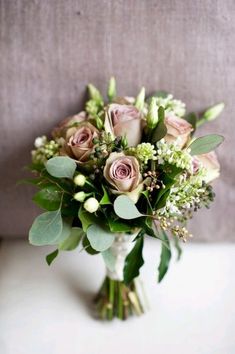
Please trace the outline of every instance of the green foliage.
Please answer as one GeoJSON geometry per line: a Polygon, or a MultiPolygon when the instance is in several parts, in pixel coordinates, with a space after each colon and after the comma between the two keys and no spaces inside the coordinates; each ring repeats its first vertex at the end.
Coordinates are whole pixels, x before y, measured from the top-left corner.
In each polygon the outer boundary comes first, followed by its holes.
{"type": "Polygon", "coordinates": [[[76,162],[72,159],[68,157],[62,156],[58,156],[48,160],[46,164],[46,169],[51,176],[58,178],[67,178],[72,179],[74,175],[76,168],[76,162]]]}
{"type": "Polygon", "coordinates": [[[192,135],[195,131],[197,126],[197,122],[198,118],[196,114],[192,112],[190,113],[185,116],[185,120],[189,121],[187,122],[191,124],[194,130],[192,133],[192,135]]]}
{"type": "Polygon", "coordinates": [[[174,236],[174,245],[177,252],[177,260],[180,260],[182,253],[182,249],[180,245],[180,241],[178,237],[176,236],[174,236]]]}
{"type": "Polygon", "coordinates": [[[82,244],[85,251],[90,255],[95,255],[99,253],[99,251],[97,251],[92,248],[88,239],[87,236],[85,236],[82,241],[82,244]]]}
{"type": "Polygon", "coordinates": [[[117,216],[118,216],[123,219],[131,219],[138,218],[144,215],[139,212],[134,203],[130,198],[125,195],[121,195],[115,199],[114,204],[114,210],[117,216]]]}
{"type": "Polygon", "coordinates": [[[88,226],[87,233],[87,237],[93,249],[97,251],[104,251],[108,249],[112,244],[115,238],[115,235],[103,227],[96,224],[95,224],[88,226]]]}
{"type": "Polygon", "coordinates": [[[167,133],[167,129],[165,124],[164,121],[160,121],[157,125],[157,126],[153,131],[151,139],[152,143],[156,143],[157,142],[163,138],[164,138],[167,133]]]}
{"type": "Polygon", "coordinates": [[[46,256],[46,261],[49,267],[51,264],[58,255],[59,254],[59,250],[57,248],[56,250],[46,256]]]}
{"type": "Polygon", "coordinates": [[[58,209],[60,207],[62,195],[62,190],[55,185],[49,184],[45,186],[44,187],[44,188],[39,191],[34,195],[33,200],[38,206],[49,211],[53,211],[58,209]]]}
{"type": "Polygon", "coordinates": [[[143,246],[144,242],[143,237],[141,237],[136,240],[135,245],[131,251],[127,256],[125,261],[124,272],[124,283],[129,284],[133,279],[139,275],[139,269],[143,266],[144,262],[142,255],[143,246]]]}
{"type": "Polygon", "coordinates": [[[59,246],[59,250],[68,251],[74,250],[79,244],[81,240],[84,236],[85,235],[84,231],[80,228],[76,227],[72,227],[71,231],[69,235],[59,246]]]}
{"type": "Polygon", "coordinates": [[[68,224],[62,220],[60,208],[59,210],[46,212],[38,216],[34,221],[29,232],[29,240],[31,244],[39,246],[46,245],[52,245],[61,242],[66,238],[67,238],[70,232],[70,228],[68,224]]]}
{"type": "Polygon", "coordinates": [[[162,241],[161,251],[161,255],[160,262],[158,269],[159,273],[158,274],[158,282],[161,282],[167,272],[169,265],[169,264],[171,257],[170,243],[168,237],[166,233],[162,230],[161,235],[162,233],[162,239],[164,240],[164,244],[162,241]]]}
{"type": "Polygon", "coordinates": [[[109,218],[108,219],[108,223],[110,231],[114,233],[119,232],[129,232],[134,228],[124,222],[119,220],[115,220],[111,217],[109,218]]]}
{"type": "Polygon", "coordinates": [[[107,95],[110,102],[112,102],[113,98],[116,97],[116,81],[114,77],[111,77],[109,82],[107,95]]]}
{"type": "Polygon", "coordinates": [[[80,208],[78,214],[79,219],[80,219],[82,226],[84,232],[86,232],[89,226],[98,222],[98,218],[93,214],[90,213],[86,211],[81,207],[80,208]]]}
{"type": "Polygon", "coordinates": [[[202,154],[207,153],[213,150],[217,147],[224,141],[224,137],[220,135],[213,134],[209,134],[202,137],[200,137],[193,141],[189,146],[191,155],[198,155],[202,154]]]}
{"type": "Polygon", "coordinates": [[[105,205],[112,204],[112,202],[111,202],[108,194],[104,186],[102,184],[103,193],[104,193],[102,198],[99,203],[101,205],[105,205]]]}

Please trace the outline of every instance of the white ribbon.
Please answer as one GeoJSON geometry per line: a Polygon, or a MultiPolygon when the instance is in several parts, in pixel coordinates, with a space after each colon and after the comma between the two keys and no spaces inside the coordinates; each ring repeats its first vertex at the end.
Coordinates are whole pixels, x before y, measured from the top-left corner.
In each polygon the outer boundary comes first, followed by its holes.
{"type": "Polygon", "coordinates": [[[110,249],[111,252],[115,259],[113,272],[107,268],[107,276],[112,279],[115,280],[119,281],[123,281],[123,273],[125,261],[126,256],[127,256],[135,244],[131,241],[133,241],[136,236],[137,236],[138,232],[134,234],[119,233],[115,234],[115,239],[110,249]]]}

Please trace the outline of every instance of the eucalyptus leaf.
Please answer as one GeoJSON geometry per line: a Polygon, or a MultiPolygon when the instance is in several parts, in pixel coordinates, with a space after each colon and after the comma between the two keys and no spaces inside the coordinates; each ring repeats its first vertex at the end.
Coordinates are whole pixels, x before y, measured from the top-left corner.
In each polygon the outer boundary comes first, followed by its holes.
{"type": "Polygon", "coordinates": [[[193,141],[189,146],[191,155],[198,155],[207,153],[213,150],[217,147],[224,141],[224,137],[220,135],[213,134],[209,134],[202,137],[200,137],[193,141]]]}
{"type": "Polygon", "coordinates": [[[171,257],[170,243],[168,237],[166,233],[162,230],[161,234],[163,241],[164,239],[164,243],[162,242],[161,248],[161,252],[160,263],[158,269],[159,273],[158,274],[158,282],[161,282],[167,272],[169,265],[169,264],[171,257]],[[168,247],[167,248],[165,244],[167,244],[168,247]]]}
{"type": "Polygon", "coordinates": [[[55,259],[58,255],[59,254],[59,250],[57,248],[56,250],[46,256],[46,261],[49,266],[51,265],[51,264],[55,259]]]}
{"type": "Polygon", "coordinates": [[[49,211],[57,210],[60,206],[61,203],[62,193],[61,189],[58,188],[58,186],[50,184],[50,185],[43,186],[45,187],[39,191],[34,195],[33,200],[38,206],[49,211]]]}
{"type": "Polygon", "coordinates": [[[109,270],[109,271],[113,272],[115,270],[115,266],[116,258],[113,254],[110,248],[102,252],[101,253],[106,266],[109,270]]]}
{"type": "Polygon", "coordinates": [[[142,255],[143,245],[144,244],[143,237],[139,237],[136,241],[134,246],[130,253],[128,254],[125,260],[124,273],[124,280],[125,284],[128,284],[135,278],[139,275],[139,269],[143,266],[144,262],[142,255]]]}
{"type": "Polygon", "coordinates": [[[85,235],[83,230],[80,228],[76,227],[72,227],[69,235],[59,246],[59,250],[70,251],[75,249],[79,244],[83,236],[85,235]]]}
{"type": "Polygon", "coordinates": [[[82,245],[85,251],[90,255],[95,255],[99,253],[99,252],[95,250],[92,248],[88,239],[87,236],[85,236],[82,241],[82,245]]]}
{"type": "Polygon", "coordinates": [[[68,157],[62,156],[57,156],[48,160],[46,164],[46,169],[49,174],[54,177],[59,178],[68,178],[72,179],[74,175],[76,168],[76,162],[72,159],[68,157]]]}
{"type": "Polygon", "coordinates": [[[29,232],[29,241],[31,244],[40,246],[45,245],[55,244],[60,236],[62,232],[63,228],[63,221],[61,215],[60,209],[57,209],[59,210],[46,212],[38,216],[34,221],[29,232]]]}
{"type": "Polygon", "coordinates": [[[121,195],[117,197],[114,202],[114,210],[117,216],[118,216],[123,219],[133,219],[138,218],[144,216],[144,215],[139,212],[134,203],[130,198],[125,195],[121,195]]]}
{"type": "Polygon", "coordinates": [[[107,250],[112,244],[114,242],[115,236],[113,233],[111,233],[106,229],[98,225],[94,224],[88,227],[87,232],[87,237],[91,245],[91,247],[100,252],[107,250]]]}

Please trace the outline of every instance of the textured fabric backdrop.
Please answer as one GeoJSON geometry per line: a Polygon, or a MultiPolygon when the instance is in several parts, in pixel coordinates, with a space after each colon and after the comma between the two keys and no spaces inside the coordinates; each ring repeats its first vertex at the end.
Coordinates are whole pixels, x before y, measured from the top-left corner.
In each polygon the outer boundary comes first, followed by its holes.
{"type": "Polygon", "coordinates": [[[16,187],[16,181],[25,175],[21,167],[29,162],[31,148],[35,137],[49,131],[57,121],[80,110],[85,96],[85,84],[91,81],[104,92],[108,78],[113,74],[117,77],[119,94],[135,95],[143,84],[150,92],[156,89],[163,89],[174,94],[188,104],[189,110],[203,110],[208,106],[220,101],[226,102],[226,109],[220,119],[205,127],[204,133],[215,132],[221,133],[226,137],[226,141],[218,152],[222,166],[222,177],[215,185],[217,197],[215,204],[210,211],[200,212],[191,224],[196,239],[213,241],[224,240],[233,240],[235,231],[234,201],[235,197],[234,184],[234,135],[235,123],[234,108],[235,84],[235,0],[188,0],[182,1],[166,0],[162,1],[124,0],[79,0],[0,0],[0,117],[1,121],[0,134],[1,157],[0,235],[5,236],[26,236],[29,227],[38,210],[31,203],[32,189],[24,186],[16,187]]]}

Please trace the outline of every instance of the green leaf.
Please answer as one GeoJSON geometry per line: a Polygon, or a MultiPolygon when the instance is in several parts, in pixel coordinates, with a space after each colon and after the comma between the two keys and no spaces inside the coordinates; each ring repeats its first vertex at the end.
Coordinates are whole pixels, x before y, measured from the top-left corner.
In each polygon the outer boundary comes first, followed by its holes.
{"type": "Polygon", "coordinates": [[[110,200],[109,196],[104,186],[102,184],[103,193],[104,193],[102,198],[99,203],[101,205],[105,205],[112,204],[110,200]]]}
{"type": "Polygon", "coordinates": [[[111,233],[106,229],[98,225],[94,224],[88,227],[87,232],[87,237],[93,249],[97,251],[104,251],[109,248],[112,244],[115,238],[115,234],[111,233]]]}
{"type": "Polygon", "coordinates": [[[213,150],[217,147],[224,141],[224,137],[220,135],[212,134],[211,134],[201,137],[198,138],[192,142],[189,146],[191,155],[198,155],[202,154],[207,153],[213,150]]]}
{"type": "Polygon", "coordinates": [[[47,185],[42,189],[34,195],[33,200],[38,206],[49,211],[53,211],[58,209],[60,207],[62,195],[62,191],[55,185],[47,185]]]}
{"type": "Polygon", "coordinates": [[[76,168],[76,162],[72,159],[68,157],[62,156],[57,156],[48,160],[46,164],[46,169],[51,176],[58,178],[68,178],[72,179],[74,175],[76,168]]]}
{"type": "Polygon", "coordinates": [[[70,234],[59,246],[59,250],[70,251],[75,249],[79,244],[83,236],[85,235],[83,230],[80,228],[76,227],[72,227],[70,234]]]}
{"type": "Polygon", "coordinates": [[[34,221],[29,232],[29,242],[34,245],[40,245],[38,246],[46,245],[55,244],[59,237],[62,232],[63,227],[63,223],[60,210],[56,210],[58,211],[54,211],[46,212],[38,216],[34,221]]]}
{"type": "Polygon", "coordinates": [[[95,250],[92,248],[88,239],[86,235],[83,239],[82,244],[85,251],[90,255],[95,255],[99,253],[99,252],[95,250]]]}
{"type": "Polygon", "coordinates": [[[115,233],[118,232],[129,232],[131,231],[133,227],[132,227],[124,222],[123,222],[119,220],[114,220],[110,217],[108,220],[109,227],[111,232],[115,233]]]}
{"type": "Polygon", "coordinates": [[[51,265],[51,264],[58,255],[59,254],[59,250],[57,248],[56,250],[46,256],[46,261],[49,266],[51,265]]]}
{"type": "Polygon", "coordinates": [[[59,210],[46,212],[38,216],[34,221],[29,232],[29,242],[34,245],[38,246],[47,245],[51,245],[56,244],[63,241],[69,235],[71,227],[66,221],[62,219],[60,209],[59,210]]]}
{"type": "Polygon", "coordinates": [[[170,243],[167,235],[162,229],[162,238],[164,241],[164,243],[162,242],[161,249],[161,254],[160,263],[158,269],[159,272],[158,277],[158,282],[161,282],[165,275],[168,269],[171,256],[170,243]],[[169,247],[166,247],[165,242],[167,245],[169,247]]]}
{"type": "Polygon", "coordinates": [[[139,212],[134,203],[130,198],[125,195],[121,195],[117,197],[114,202],[114,210],[117,216],[118,216],[123,219],[131,219],[138,218],[144,216],[144,215],[139,212]]]}
{"type": "Polygon", "coordinates": [[[107,95],[110,102],[112,101],[115,96],[116,98],[116,81],[114,77],[111,77],[109,82],[107,95]]]}
{"type": "Polygon", "coordinates": [[[207,122],[212,121],[218,117],[222,112],[224,108],[224,103],[220,103],[218,104],[213,106],[206,110],[199,121],[197,123],[197,127],[198,127],[207,122]]]}
{"type": "Polygon", "coordinates": [[[180,242],[178,237],[176,236],[174,236],[174,245],[177,252],[177,260],[180,260],[182,253],[182,248],[180,246],[180,242]]]}
{"type": "Polygon", "coordinates": [[[35,177],[33,178],[28,178],[22,179],[17,182],[17,185],[24,184],[36,185],[37,187],[43,180],[43,178],[41,177],[35,177]]]}
{"type": "Polygon", "coordinates": [[[106,267],[112,272],[115,270],[115,266],[116,258],[113,254],[111,250],[112,249],[108,249],[102,252],[101,253],[105,263],[106,267]]]}
{"type": "Polygon", "coordinates": [[[152,137],[151,139],[152,143],[155,143],[163,138],[164,138],[167,133],[167,129],[165,125],[164,121],[161,120],[157,125],[155,129],[153,131],[152,137]]]}
{"type": "Polygon", "coordinates": [[[142,255],[143,246],[144,240],[143,242],[143,237],[137,239],[135,245],[131,251],[127,256],[125,260],[124,273],[124,280],[125,284],[129,284],[133,279],[139,275],[139,269],[143,266],[144,262],[142,255]]]}
{"type": "Polygon", "coordinates": [[[87,230],[90,225],[95,224],[98,222],[98,218],[93,214],[90,213],[86,211],[81,207],[80,208],[78,214],[78,216],[81,222],[83,230],[86,233],[87,230]]]}
{"type": "Polygon", "coordinates": [[[187,123],[190,123],[192,126],[194,130],[195,133],[197,120],[198,119],[196,114],[192,112],[190,113],[185,116],[185,120],[189,122],[187,123]]]}

